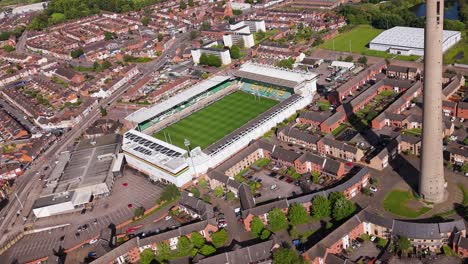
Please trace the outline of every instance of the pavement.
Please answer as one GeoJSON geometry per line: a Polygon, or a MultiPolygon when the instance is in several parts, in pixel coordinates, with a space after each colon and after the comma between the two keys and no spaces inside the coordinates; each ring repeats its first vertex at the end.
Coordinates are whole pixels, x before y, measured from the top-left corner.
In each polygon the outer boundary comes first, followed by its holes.
{"type": "MultiPolygon", "coordinates": [[[[133,210],[138,206],[149,208],[154,205],[159,196],[163,188],[149,182],[146,177],[142,176],[132,170],[124,170],[124,176],[116,180],[111,196],[95,200],[93,210],[88,210],[84,215],[79,212],[68,214],[38,219],[34,224],[36,228],[42,228],[64,224],[70,224],[68,226],[38,233],[27,235],[20,240],[8,250],[0,257],[0,263],[9,263],[13,260],[16,259],[22,262],[33,260],[47,255],[51,253],[53,249],[57,250],[60,245],[66,248],[70,248],[92,238],[99,235],[102,230],[107,229],[110,223],[119,224],[133,217],[133,210]],[[79,236],[76,236],[77,228],[88,223],[88,229],[79,232],[79,236]],[[133,204],[132,208],[128,208],[128,204],[133,204]],[[128,183],[127,187],[124,187],[123,183],[128,183]],[[94,219],[98,220],[96,224],[93,223],[94,219]],[[64,237],[62,242],[60,237],[64,237]]],[[[151,223],[159,214],[154,214],[144,220],[151,223]]],[[[164,215],[168,211],[161,210],[160,213],[164,215]]]]}
{"type": "MultiPolygon", "coordinates": [[[[107,107],[113,103],[126,91],[141,79],[147,76],[164,65],[169,58],[173,57],[177,48],[188,38],[189,33],[178,36],[174,41],[171,46],[162,53],[160,57],[151,62],[138,66],[142,74],[137,77],[134,81],[125,85],[115,92],[109,97],[102,100],[99,103],[82,121],[67,132],[52,146],[42,155],[33,162],[29,171],[16,180],[15,186],[12,187],[11,192],[16,192],[18,199],[10,200],[9,204],[0,212],[6,218],[0,224],[0,230],[5,230],[0,238],[0,246],[12,239],[23,231],[25,225],[30,225],[33,221],[30,212],[34,201],[40,193],[41,184],[38,179],[40,174],[34,172],[41,171],[46,166],[50,166],[55,159],[64,149],[69,147],[94,121],[101,117],[100,111],[100,107],[107,107]],[[21,217],[17,217],[16,213],[23,207],[21,217]],[[29,217],[28,222],[24,223],[21,219],[23,217],[29,217]],[[23,206],[18,202],[18,200],[23,201],[23,206]]],[[[19,41],[24,43],[26,37],[24,37],[19,41]]],[[[23,35],[27,36],[27,32],[23,35]]]]}

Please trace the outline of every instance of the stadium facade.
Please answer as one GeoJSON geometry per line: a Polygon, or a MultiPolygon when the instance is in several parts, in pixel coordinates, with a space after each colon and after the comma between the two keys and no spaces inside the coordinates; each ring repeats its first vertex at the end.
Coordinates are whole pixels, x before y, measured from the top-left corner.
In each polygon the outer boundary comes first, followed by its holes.
{"type": "MultiPolygon", "coordinates": [[[[397,26],[382,32],[369,43],[369,48],[372,50],[385,51],[393,54],[410,55],[424,56],[424,28],[403,27],[397,26]]],[[[445,52],[461,40],[461,32],[457,31],[444,30],[442,40],[442,50],[445,52]]]]}
{"type": "Polygon", "coordinates": [[[276,67],[248,62],[241,66],[234,76],[215,76],[200,83],[158,104],[140,110],[126,117],[126,125],[137,129],[125,133],[122,147],[124,151],[127,163],[134,168],[148,175],[151,179],[156,181],[160,180],[173,183],[178,186],[183,186],[199,175],[207,172],[209,168],[215,167],[248,145],[251,141],[260,137],[284,120],[311,103],[316,91],[317,74],[303,71],[281,69],[276,67]],[[148,135],[153,133],[186,117],[227,95],[239,89],[255,96],[272,98],[280,102],[201,151],[199,146],[187,146],[187,151],[168,143],[170,139],[165,142],[148,135]]]}

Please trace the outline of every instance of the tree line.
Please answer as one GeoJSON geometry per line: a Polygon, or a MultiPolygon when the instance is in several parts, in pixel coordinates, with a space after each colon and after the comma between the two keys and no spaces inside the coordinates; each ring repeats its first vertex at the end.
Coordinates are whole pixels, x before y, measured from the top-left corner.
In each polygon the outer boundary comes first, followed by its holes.
{"type": "MultiPolygon", "coordinates": [[[[424,1],[420,0],[398,0],[383,2],[373,0],[369,0],[359,5],[346,5],[341,7],[338,12],[345,17],[350,24],[369,24],[376,28],[383,29],[388,29],[397,26],[406,26],[423,28],[425,24],[425,17],[417,17],[409,8],[424,1]]],[[[460,31],[464,29],[466,25],[462,22],[457,20],[450,20],[444,19],[444,28],[448,30],[456,30],[460,31]]],[[[468,17],[468,0],[460,0],[460,15],[463,21],[468,17]]]]}

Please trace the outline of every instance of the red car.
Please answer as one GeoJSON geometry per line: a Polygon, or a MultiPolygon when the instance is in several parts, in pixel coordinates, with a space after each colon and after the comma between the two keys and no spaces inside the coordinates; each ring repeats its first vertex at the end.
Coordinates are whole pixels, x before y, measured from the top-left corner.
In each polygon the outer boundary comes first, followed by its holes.
{"type": "Polygon", "coordinates": [[[131,227],[126,230],[126,234],[131,233],[137,230],[143,226],[144,225],[140,225],[132,227],[131,227]]]}

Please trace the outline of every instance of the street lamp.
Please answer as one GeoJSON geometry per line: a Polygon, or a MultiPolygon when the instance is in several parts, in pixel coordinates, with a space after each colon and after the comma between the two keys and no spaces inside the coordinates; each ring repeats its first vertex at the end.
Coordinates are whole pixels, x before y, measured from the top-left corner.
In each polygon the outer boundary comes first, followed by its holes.
{"type": "Polygon", "coordinates": [[[190,147],[189,149],[190,143],[191,142],[187,139],[184,139],[184,144],[187,149],[189,157],[190,157],[193,169],[194,169],[195,175],[196,176],[198,176],[196,170],[193,160],[193,158],[190,152],[190,147]]]}

